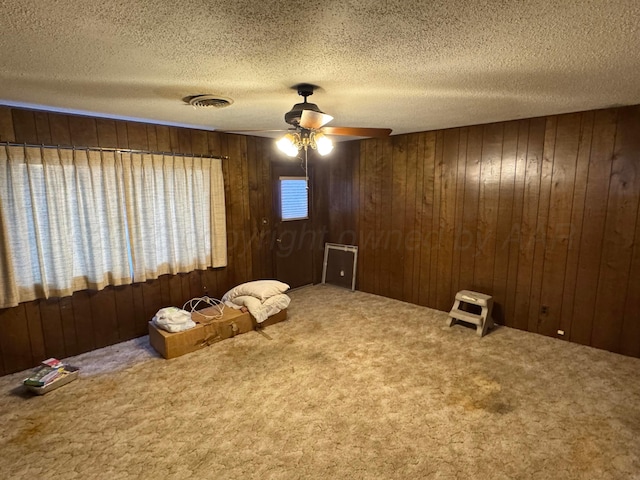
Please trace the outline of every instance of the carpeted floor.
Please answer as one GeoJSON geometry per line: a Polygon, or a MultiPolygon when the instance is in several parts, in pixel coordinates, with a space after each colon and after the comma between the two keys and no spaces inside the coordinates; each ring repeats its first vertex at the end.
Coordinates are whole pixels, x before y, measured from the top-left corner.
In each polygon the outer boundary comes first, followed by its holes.
{"type": "Polygon", "coordinates": [[[323,285],[293,291],[288,321],[267,328],[269,339],[254,331],[173,360],[163,360],[149,346],[145,337],[75,357],[69,362],[82,368],[80,379],[42,397],[27,395],[19,385],[24,373],[0,377],[0,477],[15,479],[419,479],[640,479],[640,360],[502,327],[479,339],[472,328],[446,326],[446,313],[367,294],[323,285]]]}

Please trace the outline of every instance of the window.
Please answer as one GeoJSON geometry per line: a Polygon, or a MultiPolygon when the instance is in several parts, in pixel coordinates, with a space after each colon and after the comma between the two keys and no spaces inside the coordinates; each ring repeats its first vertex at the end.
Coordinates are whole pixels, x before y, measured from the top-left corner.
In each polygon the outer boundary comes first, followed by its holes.
{"type": "Polygon", "coordinates": [[[280,177],[280,183],[281,217],[282,221],[308,219],[308,180],[304,177],[280,177]]]}
{"type": "Polygon", "coordinates": [[[155,278],[165,273],[175,273],[226,265],[226,241],[224,195],[221,160],[167,155],[137,154],[119,152],[6,146],[0,149],[0,309],[39,298],[66,296],[78,290],[103,288],[108,285],[121,285],[155,278]]]}

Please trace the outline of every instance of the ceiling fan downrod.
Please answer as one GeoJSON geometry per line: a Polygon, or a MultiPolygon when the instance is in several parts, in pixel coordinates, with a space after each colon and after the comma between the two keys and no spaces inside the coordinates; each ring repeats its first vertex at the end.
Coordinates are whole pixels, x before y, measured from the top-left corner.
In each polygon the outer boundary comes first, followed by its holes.
{"type": "Polygon", "coordinates": [[[285,122],[297,128],[299,127],[301,117],[303,110],[311,110],[319,113],[323,113],[316,104],[307,101],[307,97],[312,95],[316,87],[310,84],[301,84],[297,86],[297,93],[304,98],[303,102],[295,104],[290,111],[285,114],[285,122]]]}

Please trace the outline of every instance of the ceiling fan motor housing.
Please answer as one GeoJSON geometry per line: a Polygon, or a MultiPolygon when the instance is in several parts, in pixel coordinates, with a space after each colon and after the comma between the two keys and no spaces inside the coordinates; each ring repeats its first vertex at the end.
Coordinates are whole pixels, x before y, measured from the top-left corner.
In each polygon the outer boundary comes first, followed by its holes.
{"type": "Polygon", "coordinates": [[[304,101],[306,102],[295,104],[290,111],[286,113],[284,117],[286,122],[287,123],[294,126],[298,127],[303,111],[306,110],[311,110],[319,113],[323,113],[316,104],[311,103],[304,101]]]}

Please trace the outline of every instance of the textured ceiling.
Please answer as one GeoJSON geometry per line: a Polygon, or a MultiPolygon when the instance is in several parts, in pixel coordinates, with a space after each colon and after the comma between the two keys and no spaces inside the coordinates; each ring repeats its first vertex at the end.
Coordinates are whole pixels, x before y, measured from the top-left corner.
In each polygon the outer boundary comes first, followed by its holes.
{"type": "Polygon", "coordinates": [[[1,0],[3,26],[0,32],[0,104],[27,106],[219,130],[287,128],[282,115],[301,99],[290,86],[306,81],[322,87],[309,99],[335,118],[331,126],[388,127],[396,134],[629,104],[640,104],[640,0],[550,0],[336,1],[312,2],[269,0],[254,1],[158,0],[1,0]],[[196,109],[183,103],[182,97],[206,92],[233,99],[234,103],[225,109],[196,109]]]}

